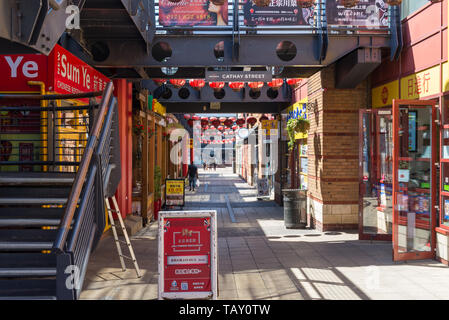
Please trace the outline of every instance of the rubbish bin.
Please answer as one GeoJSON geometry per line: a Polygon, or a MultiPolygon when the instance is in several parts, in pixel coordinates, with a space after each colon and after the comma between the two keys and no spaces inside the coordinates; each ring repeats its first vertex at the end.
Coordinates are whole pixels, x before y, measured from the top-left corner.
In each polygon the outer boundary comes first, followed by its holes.
{"type": "Polygon", "coordinates": [[[284,215],[284,221],[286,229],[305,229],[307,225],[307,214],[306,210],[307,206],[307,189],[283,189],[284,215]]]}

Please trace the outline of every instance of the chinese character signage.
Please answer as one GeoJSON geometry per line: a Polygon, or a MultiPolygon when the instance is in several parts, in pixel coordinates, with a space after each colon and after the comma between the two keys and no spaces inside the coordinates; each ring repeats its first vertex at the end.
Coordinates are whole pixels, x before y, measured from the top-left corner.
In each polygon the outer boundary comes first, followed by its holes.
{"type": "Polygon", "coordinates": [[[276,120],[262,120],[262,129],[266,130],[266,135],[269,136],[271,135],[271,130],[277,130],[278,128],[278,121],[276,120]]]}
{"type": "Polygon", "coordinates": [[[185,200],[185,181],[182,179],[166,179],[166,186],[165,190],[166,194],[165,200],[166,202],[166,206],[184,206],[185,200]]]}
{"type": "Polygon", "coordinates": [[[196,26],[200,25],[207,26],[224,26],[228,25],[228,0],[182,0],[179,2],[172,2],[168,0],[159,0],[159,24],[163,26],[196,26]]]}
{"type": "Polygon", "coordinates": [[[200,298],[216,298],[217,280],[216,247],[216,211],[165,211],[160,213],[159,228],[159,298],[185,299],[200,298]]]}
{"type": "Polygon", "coordinates": [[[405,77],[401,79],[401,99],[418,99],[424,97],[438,94],[440,91],[440,65],[433,67],[409,76],[405,77]]]}
{"type": "Polygon", "coordinates": [[[265,7],[258,7],[250,0],[246,0],[244,7],[244,24],[249,26],[262,25],[314,25],[314,7],[308,8],[298,8],[296,0],[272,0],[269,6],[265,7]]]}
{"type": "Polygon", "coordinates": [[[328,25],[346,25],[362,27],[388,27],[388,5],[382,0],[360,0],[356,6],[349,8],[347,8],[341,5],[339,0],[327,0],[326,5],[327,21],[328,25]]]}
{"type": "Polygon", "coordinates": [[[97,91],[101,91],[105,89],[107,84],[110,80],[105,76],[92,67],[87,64],[59,45],[56,45],[48,57],[42,54],[4,55],[0,56],[0,70],[3,76],[0,81],[1,89],[4,92],[20,92],[39,91],[39,87],[28,85],[28,81],[41,81],[45,83],[46,91],[62,94],[71,94],[97,91]]]}

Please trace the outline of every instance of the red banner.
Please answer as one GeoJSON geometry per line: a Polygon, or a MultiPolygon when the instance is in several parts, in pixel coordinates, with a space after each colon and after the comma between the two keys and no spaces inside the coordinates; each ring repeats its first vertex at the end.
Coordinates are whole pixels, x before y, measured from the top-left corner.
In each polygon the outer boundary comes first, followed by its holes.
{"type": "Polygon", "coordinates": [[[22,55],[0,55],[0,73],[3,77],[0,77],[0,92],[39,92],[40,88],[37,86],[29,86],[27,81],[41,81],[47,84],[48,72],[48,57],[42,54],[26,54],[22,55]]]}
{"type": "Polygon", "coordinates": [[[107,84],[110,80],[105,76],[57,44],[48,57],[41,54],[9,55],[0,55],[0,71],[3,76],[0,79],[0,92],[24,92],[39,91],[39,87],[27,85],[29,81],[41,81],[45,83],[47,91],[63,94],[81,93],[104,90],[107,84]]]}
{"type": "Polygon", "coordinates": [[[164,246],[163,250],[164,262],[164,278],[163,291],[168,293],[173,292],[204,292],[211,291],[211,217],[200,217],[198,218],[164,218],[164,246]]]}
{"type": "Polygon", "coordinates": [[[224,26],[228,24],[228,0],[183,0],[177,3],[166,0],[159,0],[159,23],[164,26],[194,26],[198,25],[215,26],[224,26]]]}

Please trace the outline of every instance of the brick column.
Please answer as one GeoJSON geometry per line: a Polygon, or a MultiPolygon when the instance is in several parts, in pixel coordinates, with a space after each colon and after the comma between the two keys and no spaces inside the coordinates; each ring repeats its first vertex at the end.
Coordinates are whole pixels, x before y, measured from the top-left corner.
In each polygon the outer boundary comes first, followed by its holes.
{"type": "Polygon", "coordinates": [[[312,107],[308,111],[308,118],[310,122],[310,128],[308,138],[308,187],[309,191],[308,210],[316,229],[322,231],[342,229],[358,229],[358,206],[359,196],[358,155],[359,149],[358,127],[359,109],[367,107],[367,85],[365,80],[356,89],[335,89],[335,66],[330,66],[315,74],[308,80],[308,100],[312,107]]]}

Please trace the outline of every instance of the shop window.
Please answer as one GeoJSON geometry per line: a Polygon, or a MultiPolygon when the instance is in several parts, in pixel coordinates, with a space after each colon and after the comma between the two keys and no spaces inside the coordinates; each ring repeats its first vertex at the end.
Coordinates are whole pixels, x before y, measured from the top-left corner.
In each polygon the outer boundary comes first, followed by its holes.
{"type": "Polygon", "coordinates": [[[427,0],[403,0],[401,6],[401,20],[412,14],[420,9],[424,6],[428,4],[430,2],[427,0]]]}
{"type": "Polygon", "coordinates": [[[440,224],[449,228],[449,96],[445,96],[443,100],[442,114],[441,141],[441,189],[441,209],[440,224]]]}

